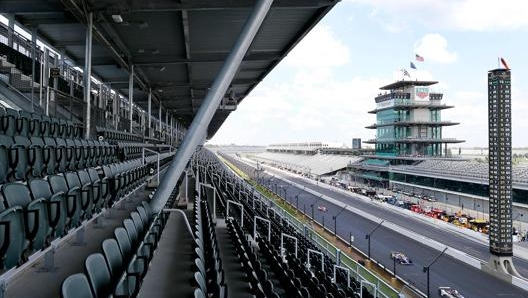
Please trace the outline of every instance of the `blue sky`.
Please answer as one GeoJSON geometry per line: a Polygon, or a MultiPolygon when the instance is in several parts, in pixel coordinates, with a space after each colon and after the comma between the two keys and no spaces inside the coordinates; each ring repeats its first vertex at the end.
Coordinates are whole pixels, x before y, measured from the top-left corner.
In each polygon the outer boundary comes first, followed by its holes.
{"type": "Polygon", "coordinates": [[[375,137],[375,131],[363,127],[375,122],[375,116],[366,112],[375,108],[374,99],[380,86],[402,78],[399,69],[408,67],[412,60],[419,70],[412,72],[413,78],[439,81],[436,90],[444,93],[444,104],[455,105],[455,109],[445,110],[441,118],[462,123],[457,126],[444,128],[444,137],[454,137],[466,140],[462,147],[487,146],[487,70],[497,67],[497,57],[504,57],[512,70],[512,118],[514,147],[528,146],[528,122],[524,117],[528,116],[528,37],[528,1],[516,0],[344,0],[338,4],[233,112],[210,142],[214,144],[241,144],[264,145],[281,142],[314,141],[338,141],[350,146],[352,137],[359,137],[365,140],[375,137]],[[426,58],[424,62],[413,61],[415,52],[426,58]]]}

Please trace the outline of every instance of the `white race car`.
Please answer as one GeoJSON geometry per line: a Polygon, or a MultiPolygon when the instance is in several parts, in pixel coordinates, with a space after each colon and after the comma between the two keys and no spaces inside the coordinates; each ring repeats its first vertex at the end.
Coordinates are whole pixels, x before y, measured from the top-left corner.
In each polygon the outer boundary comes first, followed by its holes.
{"type": "Polygon", "coordinates": [[[411,265],[413,264],[412,260],[403,253],[399,252],[394,252],[393,250],[390,255],[391,259],[395,259],[396,261],[397,262],[402,265],[411,265]]]}
{"type": "Polygon", "coordinates": [[[439,295],[444,298],[463,298],[465,297],[456,290],[449,287],[439,287],[439,295]]]}

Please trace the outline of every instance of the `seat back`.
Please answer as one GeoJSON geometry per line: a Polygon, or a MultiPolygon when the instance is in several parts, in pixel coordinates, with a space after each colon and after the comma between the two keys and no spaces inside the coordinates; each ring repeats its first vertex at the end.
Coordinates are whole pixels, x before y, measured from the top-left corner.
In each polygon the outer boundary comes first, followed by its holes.
{"type": "Polygon", "coordinates": [[[55,138],[56,146],[56,150],[57,170],[58,172],[62,172],[67,171],[65,170],[69,168],[68,151],[69,151],[67,146],[65,140],[61,138],[55,138]]]}
{"type": "Polygon", "coordinates": [[[18,116],[18,111],[10,108],[5,108],[5,115],[3,116],[2,125],[2,129],[4,133],[5,134],[9,136],[13,136],[16,134],[17,130],[17,124],[16,122],[19,115],[18,116]]]}
{"type": "Polygon", "coordinates": [[[90,200],[85,203],[89,204],[87,206],[87,211],[90,213],[87,215],[91,215],[95,206],[99,203],[99,187],[94,187],[94,186],[91,180],[87,171],[87,170],[82,169],[84,170],[79,170],[77,171],[77,175],[82,186],[83,196],[86,195],[88,200],[90,200]]]}
{"type": "Polygon", "coordinates": [[[137,244],[138,244],[139,240],[138,232],[134,223],[131,219],[124,219],[123,222],[123,227],[125,228],[131,243],[134,248],[137,244]]]}
{"type": "Polygon", "coordinates": [[[134,211],[130,213],[130,217],[132,220],[136,229],[136,230],[138,237],[139,238],[143,237],[145,230],[146,225],[143,222],[139,213],[134,211]]]}
{"type": "Polygon", "coordinates": [[[42,118],[40,114],[36,113],[31,113],[30,119],[29,120],[28,135],[31,136],[39,136],[40,138],[41,134],[40,127],[42,118]]]}
{"type": "Polygon", "coordinates": [[[3,183],[7,181],[11,173],[9,159],[9,153],[12,142],[8,136],[4,135],[0,135],[0,183],[3,183]]]}
{"type": "Polygon", "coordinates": [[[31,114],[28,112],[21,110],[20,109],[19,114],[19,115],[17,119],[17,133],[22,136],[28,136],[29,132],[29,123],[31,118],[31,114]]]}
{"type": "Polygon", "coordinates": [[[43,159],[45,167],[44,171],[48,175],[56,174],[58,165],[57,164],[57,145],[54,139],[49,137],[44,137],[46,138],[43,138],[44,143],[43,152],[43,159]]]}
{"type": "Polygon", "coordinates": [[[41,115],[40,130],[40,135],[43,137],[49,137],[50,135],[50,131],[51,121],[50,117],[45,115],[41,115]]]}
{"type": "Polygon", "coordinates": [[[10,160],[12,164],[14,171],[14,176],[16,180],[25,180],[29,169],[29,166],[27,156],[27,151],[29,147],[30,143],[28,138],[19,136],[13,136],[14,143],[10,152],[10,160]]]}
{"type": "Polygon", "coordinates": [[[101,253],[95,253],[88,256],[85,261],[85,268],[88,279],[91,287],[94,294],[95,298],[104,297],[108,297],[112,294],[111,285],[111,276],[104,257],[101,253]]]}
{"type": "Polygon", "coordinates": [[[132,248],[131,242],[127,232],[124,227],[119,227],[114,230],[114,236],[119,246],[122,257],[123,255],[123,260],[128,260],[131,258],[132,248]]]}
{"type": "Polygon", "coordinates": [[[30,137],[31,144],[28,151],[29,163],[31,166],[31,173],[32,177],[41,177],[43,171],[45,167],[43,153],[44,147],[44,143],[42,138],[38,137],[30,137]]]}
{"type": "Polygon", "coordinates": [[[69,276],[63,282],[61,286],[61,298],[94,298],[88,279],[85,274],[81,273],[77,273],[69,276]]]}
{"type": "Polygon", "coordinates": [[[78,158],[79,152],[78,154],[78,150],[81,150],[81,148],[77,149],[76,146],[75,142],[71,139],[65,139],[66,147],[66,158],[68,165],[68,170],[72,170],[76,169],[79,161],[80,157],[78,158]]]}
{"type": "Polygon", "coordinates": [[[102,248],[103,254],[106,260],[111,276],[114,277],[120,274],[123,270],[123,257],[120,250],[118,242],[114,239],[105,239],[102,243],[102,248]]]}

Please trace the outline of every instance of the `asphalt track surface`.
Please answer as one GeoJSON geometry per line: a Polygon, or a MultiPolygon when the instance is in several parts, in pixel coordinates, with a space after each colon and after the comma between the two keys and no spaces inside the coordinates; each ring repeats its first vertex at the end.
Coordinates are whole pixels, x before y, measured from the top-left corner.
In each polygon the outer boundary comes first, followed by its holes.
{"type": "MultiPolygon", "coordinates": [[[[308,182],[303,178],[288,175],[281,171],[267,168],[266,171],[272,174],[260,172],[258,178],[262,185],[269,187],[278,194],[284,197],[301,211],[311,216],[313,207],[313,218],[334,232],[334,223],[333,216],[339,214],[336,219],[337,234],[344,239],[349,239],[350,234],[354,236],[353,246],[367,254],[368,249],[368,241],[365,236],[379,224],[354,213],[337,206],[280,179],[281,177],[356,208],[404,228],[459,250],[479,259],[488,261],[489,257],[488,246],[447,230],[432,226],[418,220],[354,197],[323,187],[308,182]],[[318,210],[317,206],[326,206],[326,212],[318,210]]],[[[438,287],[447,286],[456,289],[467,298],[519,297],[528,298],[528,292],[449,256],[444,254],[430,268],[430,297],[439,297],[438,287]]],[[[391,251],[398,251],[404,253],[413,261],[413,265],[402,265],[396,264],[396,274],[423,292],[427,293],[427,276],[423,271],[423,267],[428,265],[440,252],[420,242],[420,239],[411,239],[381,225],[371,236],[371,257],[391,270],[393,269],[393,261],[390,257],[391,251]]],[[[528,261],[518,258],[514,258],[514,264],[521,275],[528,276],[528,261]]],[[[234,163],[252,177],[257,175],[250,166],[237,160],[230,159],[234,163]]]]}

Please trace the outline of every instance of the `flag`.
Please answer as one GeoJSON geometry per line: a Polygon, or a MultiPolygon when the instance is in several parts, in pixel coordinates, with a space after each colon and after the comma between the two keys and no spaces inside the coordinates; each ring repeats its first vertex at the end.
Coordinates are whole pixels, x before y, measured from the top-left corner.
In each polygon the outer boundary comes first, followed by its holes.
{"type": "Polygon", "coordinates": [[[409,72],[405,69],[400,69],[401,73],[402,71],[403,76],[405,76],[410,77],[410,76],[409,72]]]}
{"type": "Polygon", "coordinates": [[[417,54],[415,54],[415,57],[416,61],[423,62],[424,62],[424,58],[421,56],[417,54]]]}
{"type": "Polygon", "coordinates": [[[509,70],[510,69],[508,65],[505,60],[501,57],[500,60],[501,64],[503,65],[505,69],[509,70]]]}
{"type": "Polygon", "coordinates": [[[413,69],[417,69],[414,63],[412,62],[410,62],[410,68],[413,69]]]}

